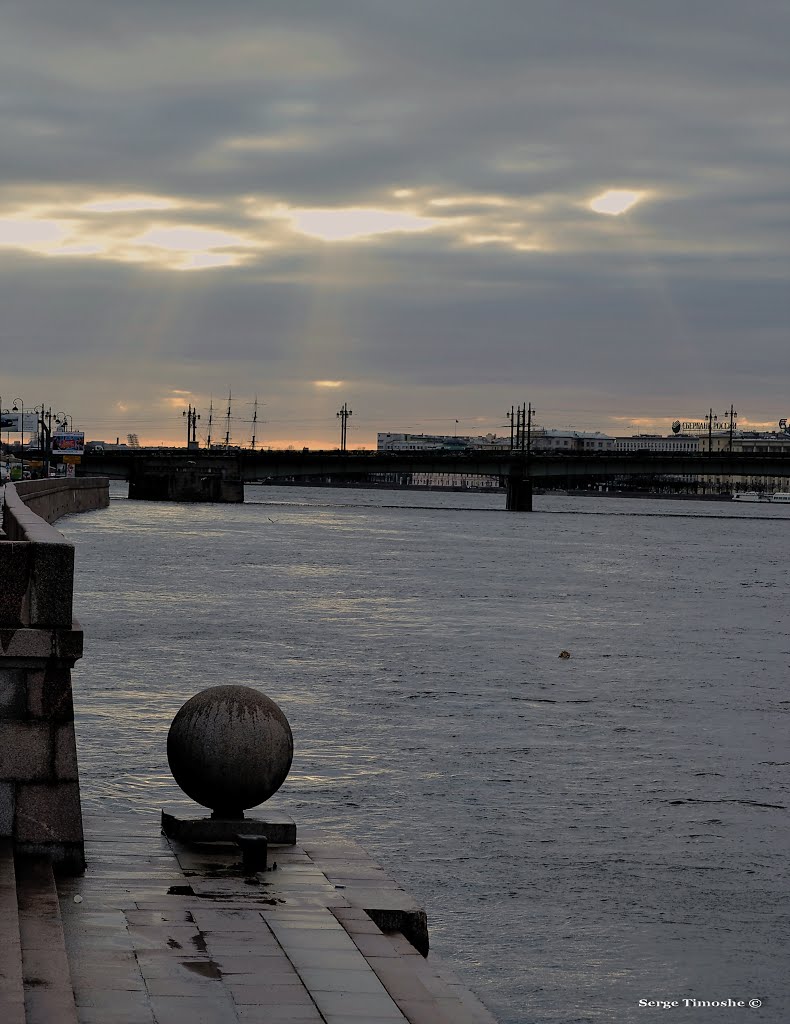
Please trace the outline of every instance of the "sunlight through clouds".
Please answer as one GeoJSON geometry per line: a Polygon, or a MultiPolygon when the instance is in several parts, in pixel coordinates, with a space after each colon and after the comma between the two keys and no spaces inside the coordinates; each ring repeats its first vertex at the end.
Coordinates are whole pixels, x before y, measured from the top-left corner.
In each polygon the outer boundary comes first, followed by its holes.
{"type": "Polygon", "coordinates": [[[609,189],[589,200],[589,208],[595,212],[612,216],[617,216],[628,211],[646,196],[646,192],[620,189],[609,189]]]}
{"type": "Polygon", "coordinates": [[[143,194],[138,195],[115,196],[87,202],[78,206],[77,210],[94,213],[130,213],[157,210],[175,209],[185,205],[182,201],[167,197],[143,194]]]}
{"type": "Polygon", "coordinates": [[[0,219],[0,247],[23,249],[35,252],[47,253],[58,248],[66,237],[71,227],[69,223],[51,219],[31,219],[11,217],[0,219]]]}
{"type": "Polygon", "coordinates": [[[244,246],[249,244],[238,235],[216,229],[197,227],[186,225],[172,225],[151,228],[131,241],[136,244],[184,252],[197,252],[219,248],[244,246]]]}
{"type": "Polygon", "coordinates": [[[301,234],[327,241],[348,241],[392,233],[409,233],[429,231],[444,223],[441,219],[425,217],[403,211],[357,207],[335,208],[280,208],[275,212],[290,221],[294,230],[301,234]]]}

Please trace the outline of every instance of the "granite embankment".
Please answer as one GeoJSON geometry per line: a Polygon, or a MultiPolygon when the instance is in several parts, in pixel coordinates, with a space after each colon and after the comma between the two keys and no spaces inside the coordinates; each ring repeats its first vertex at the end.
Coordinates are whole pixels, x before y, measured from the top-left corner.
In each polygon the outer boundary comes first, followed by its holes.
{"type": "Polygon", "coordinates": [[[50,525],[64,514],[108,505],[107,481],[84,479],[7,485],[0,549],[0,1021],[4,1024],[318,1024],[495,1024],[489,1012],[428,950],[426,913],[355,844],[308,833],[269,845],[269,862],[252,871],[239,861],[239,848],[232,844],[188,843],[161,835],[156,807],[142,820],[114,807],[82,821],[74,732],[71,669],[82,652],[82,631],[72,617],[74,548],[50,525]]]}

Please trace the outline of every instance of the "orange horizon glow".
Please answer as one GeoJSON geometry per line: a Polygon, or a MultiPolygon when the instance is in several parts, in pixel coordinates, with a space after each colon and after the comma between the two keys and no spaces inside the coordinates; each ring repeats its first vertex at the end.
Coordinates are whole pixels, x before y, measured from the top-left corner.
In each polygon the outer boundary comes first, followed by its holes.
{"type": "MultiPolygon", "coordinates": [[[[290,450],[301,451],[304,447],[314,451],[330,451],[339,449],[339,432],[329,437],[319,438],[266,438],[256,443],[256,451],[277,450],[290,450]]],[[[144,435],[137,431],[140,447],[161,447],[186,448],[185,429],[170,439],[161,435],[144,435]]],[[[348,451],[362,450],[371,451],[376,450],[376,443],[349,442],[348,451]]],[[[231,447],[237,447],[243,450],[250,451],[249,437],[235,441],[231,434],[231,447]]],[[[128,431],[121,435],[115,434],[121,444],[126,444],[127,433],[135,433],[135,431],[128,431]]],[[[219,443],[224,436],[224,431],[218,430],[215,443],[219,443]]],[[[206,449],[205,441],[200,439],[200,449],[206,449]]],[[[92,440],[86,432],[86,441],[92,440]]]]}

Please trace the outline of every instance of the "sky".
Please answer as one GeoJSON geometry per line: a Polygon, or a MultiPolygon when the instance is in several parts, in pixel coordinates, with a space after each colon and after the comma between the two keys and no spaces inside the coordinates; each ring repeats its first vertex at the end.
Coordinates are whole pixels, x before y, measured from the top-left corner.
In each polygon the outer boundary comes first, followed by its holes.
{"type": "Polygon", "coordinates": [[[504,434],[511,405],[532,402],[539,426],[612,432],[669,431],[671,422],[736,408],[741,426],[768,429],[790,413],[786,368],[789,320],[790,4],[782,0],[387,0],[6,0],[0,47],[0,400],[63,411],[93,439],[186,443],[185,409],[198,408],[198,438],[205,440],[213,401],[213,440],[224,438],[231,392],[231,443],[249,445],[257,396],[256,445],[333,447],[339,443],[339,408],[348,403],[350,447],[375,446],[377,431],[504,434]]]}

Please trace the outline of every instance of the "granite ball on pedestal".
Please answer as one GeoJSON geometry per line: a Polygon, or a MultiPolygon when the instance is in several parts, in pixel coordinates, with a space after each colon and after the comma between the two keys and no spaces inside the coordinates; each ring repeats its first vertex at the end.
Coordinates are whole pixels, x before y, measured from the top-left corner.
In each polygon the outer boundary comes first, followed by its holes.
{"type": "Polygon", "coordinates": [[[249,686],[226,685],[207,688],[189,699],[175,716],[168,733],[167,756],[171,771],[180,788],[196,802],[212,809],[214,818],[243,818],[244,810],[261,804],[278,790],[287,776],[293,757],[293,738],[287,718],[274,701],[249,686]]]}

